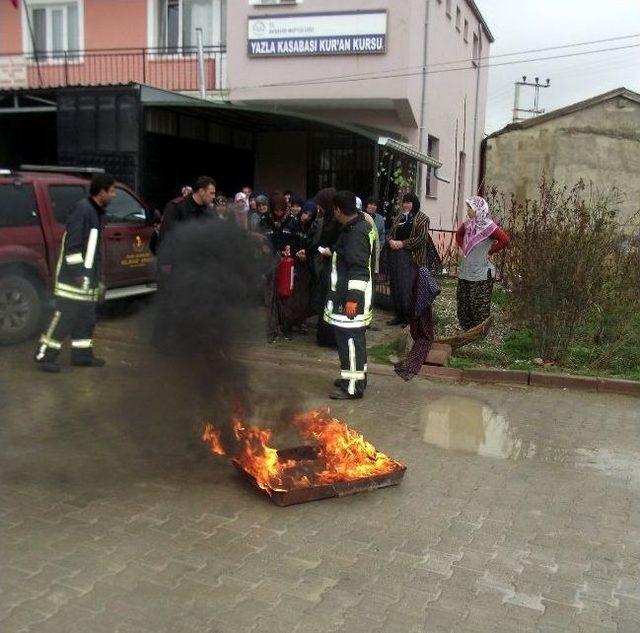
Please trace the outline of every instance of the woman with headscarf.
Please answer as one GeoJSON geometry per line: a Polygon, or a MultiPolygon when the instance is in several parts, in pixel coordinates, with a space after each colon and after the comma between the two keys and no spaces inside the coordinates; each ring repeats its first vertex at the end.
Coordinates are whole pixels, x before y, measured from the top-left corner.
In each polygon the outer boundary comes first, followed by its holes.
{"type": "Polygon", "coordinates": [[[410,328],[410,333],[413,340],[413,345],[405,359],[395,364],[394,368],[397,374],[407,382],[419,373],[427,358],[434,339],[434,331],[432,313],[432,304],[440,293],[439,285],[427,267],[420,267],[416,276],[412,294],[410,328]]]}
{"type": "Polygon", "coordinates": [[[318,214],[320,220],[314,245],[313,266],[316,282],[312,299],[312,312],[320,315],[317,327],[317,345],[325,347],[336,347],[335,336],[332,326],[326,323],[322,317],[324,308],[330,288],[331,266],[331,260],[336,242],[338,238],[340,226],[334,216],[334,200],[337,192],[336,188],[326,188],[319,191],[315,197],[315,201],[318,207],[318,214]]]}
{"type": "Polygon", "coordinates": [[[491,218],[487,201],[478,195],[466,200],[468,218],[456,231],[456,243],[463,253],[458,275],[457,300],[457,315],[461,328],[467,330],[483,322],[490,317],[491,298],[495,274],[495,267],[490,258],[496,253],[510,245],[509,237],[491,218]]]}
{"type": "Polygon", "coordinates": [[[290,319],[292,327],[298,327],[303,334],[307,333],[306,319],[311,315],[311,295],[314,281],[312,271],[312,267],[314,248],[314,243],[317,238],[318,224],[317,214],[318,210],[317,204],[312,200],[300,204],[301,209],[298,219],[299,242],[297,248],[299,249],[294,255],[295,262],[294,269],[294,284],[292,296],[289,301],[290,305],[290,319]]]}
{"type": "Polygon", "coordinates": [[[234,217],[237,224],[244,229],[248,229],[248,222],[249,204],[247,195],[243,192],[239,192],[234,196],[233,211],[234,217]]]}
{"type": "Polygon", "coordinates": [[[388,244],[389,250],[389,257],[388,261],[390,284],[395,316],[387,325],[406,325],[411,321],[411,299],[416,275],[419,267],[428,267],[429,217],[425,214],[420,212],[420,201],[414,193],[406,193],[403,197],[401,209],[393,221],[389,234],[388,244]]]}

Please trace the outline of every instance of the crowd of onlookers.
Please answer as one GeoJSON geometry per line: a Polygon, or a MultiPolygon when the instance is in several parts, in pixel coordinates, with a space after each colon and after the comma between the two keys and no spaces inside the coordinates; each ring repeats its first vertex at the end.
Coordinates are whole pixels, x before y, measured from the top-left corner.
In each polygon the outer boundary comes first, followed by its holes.
{"type": "MultiPolygon", "coordinates": [[[[217,191],[213,178],[200,177],[194,188],[184,187],[180,196],[169,203],[164,212],[159,236],[175,221],[205,214],[218,222],[228,223],[248,232],[262,253],[272,253],[274,265],[265,270],[264,301],[268,315],[268,333],[271,341],[290,337],[293,332],[307,333],[307,319],[317,315],[317,343],[322,346],[335,346],[333,329],[321,318],[331,282],[331,260],[341,227],[334,217],[335,188],[324,188],[309,200],[296,196],[290,191],[275,191],[269,194],[257,193],[247,186],[230,198],[217,191]]],[[[376,198],[355,199],[358,210],[375,230],[372,278],[379,279],[381,267],[389,283],[394,314],[388,325],[413,326],[414,337],[428,332],[428,339],[433,340],[433,327],[430,318],[416,326],[416,306],[422,295],[432,293],[433,285],[425,274],[440,272],[442,263],[429,232],[429,217],[421,211],[419,198],[414,193],[405,193],[397,207],[384,215],[376,198]]],[[[462,253],[458,285],[458,316],[462,330],[470,329],[488,318],[495,268],[491,260],[492,255],[508,245],[508,237],[490,218],[487,202],[480,196],[467,199],[467,217],[457,230],[456,241],[462,253]]]]}
{"type": "MultiPolygon", "coordinates": [[[[268,194],[256,193],[248,186],[242,187],[241,191],[229,197],[217,191],[214,180],[202,177],[194,188],[184,187],[178,197],[168,203],[163,213],[160,235],[166,233],[175,221],[197,215],[199,207],[216,222],[228,223],[247,231],[262,252],[273,254],[276,264],[265,272],[265,290],[264,301],[268,314],[269,340],[288,339],[294,332],[307,333],[307,319],[322,314],[329,285],[331,258],[340,228],[334,217],[334,205],[335,189],[327,188],[319,191],[313,199],[298,198],[290,191],[275,191],[268,194]]],[[[378,202],[370,197],[365,204],[357,197],[358,209],[367,217],[376,234],[374,276],[378,273],[381,250],[385,243],[389,224],[386,217],[379,212],[378,202]]],[[[325,346],[333,346],[333,331],[318,319],[317,344],[325,346]]]]}

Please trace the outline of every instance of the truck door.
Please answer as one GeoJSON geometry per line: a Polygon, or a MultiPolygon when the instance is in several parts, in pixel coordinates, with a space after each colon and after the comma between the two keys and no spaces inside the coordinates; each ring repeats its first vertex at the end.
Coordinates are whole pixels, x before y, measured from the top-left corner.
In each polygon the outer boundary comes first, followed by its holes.
{"type": "Polygon", "coordinates": [[[155,260],[149,249],[149,241],[154,227],[147,222],[146,211],[141,202],[125,189],[117,185],[115,198],[106,210],[103,251],[104,273],[105,281],[108,288],[120,287],[148,283],[155,279],[155,260]]]}

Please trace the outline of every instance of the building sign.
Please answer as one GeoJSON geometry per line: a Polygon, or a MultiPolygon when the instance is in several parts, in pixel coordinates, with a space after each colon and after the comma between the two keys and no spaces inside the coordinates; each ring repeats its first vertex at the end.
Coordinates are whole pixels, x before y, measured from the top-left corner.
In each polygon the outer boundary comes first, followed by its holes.
{"type": "Polygon", "coordinates": [[[314,14],[300,14],[271,17],[250,17],[248,21],[248,53],[250,57],[267,57],[380,54],[386,52],[387,22],[387,11],[372,10],[367,11],[314,14]]]}
{"type": "Polygon", "coordinates": [[[10,89],[28,87],[28,72],[27,61],[24,56],[9,56],[0,58],[0,89],[10,89]]]}

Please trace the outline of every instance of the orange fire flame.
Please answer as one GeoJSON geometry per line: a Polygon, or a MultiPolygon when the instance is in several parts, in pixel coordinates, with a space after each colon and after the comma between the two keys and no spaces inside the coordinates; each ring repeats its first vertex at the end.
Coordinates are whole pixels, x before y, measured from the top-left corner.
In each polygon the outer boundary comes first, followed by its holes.
{"type": "Polygon", "coordinates": [[[203,431],[202,436],[203,441],[210,444],[211,448],[211,452],[216,455],[222,456],[226,454],[221,442],[220,433],[216,430],[212,424],[206,424],[203,431]]]}
{"type": "MultiPolygon", "coordinates": [[[[300,436],[314,449],[316,457],[307,463],[292,459],[283,459],[271,445],[272,429],[262,429],[255,426],[247,426],[237,417],[232,426],[237,446],[233,452],[235,462],[255,479],[257,485],[268,493],[329,484],[388,474],[403,468],[401,464],[381,453],[359,433],[324,411],[314,411],[294,417],[293,424],[300,436]]],[[[212,425],[207,424],[201,438],[211,446],[212,453],[219,455],[226,454],[221,442],[220,433],[212,425]]]]}

